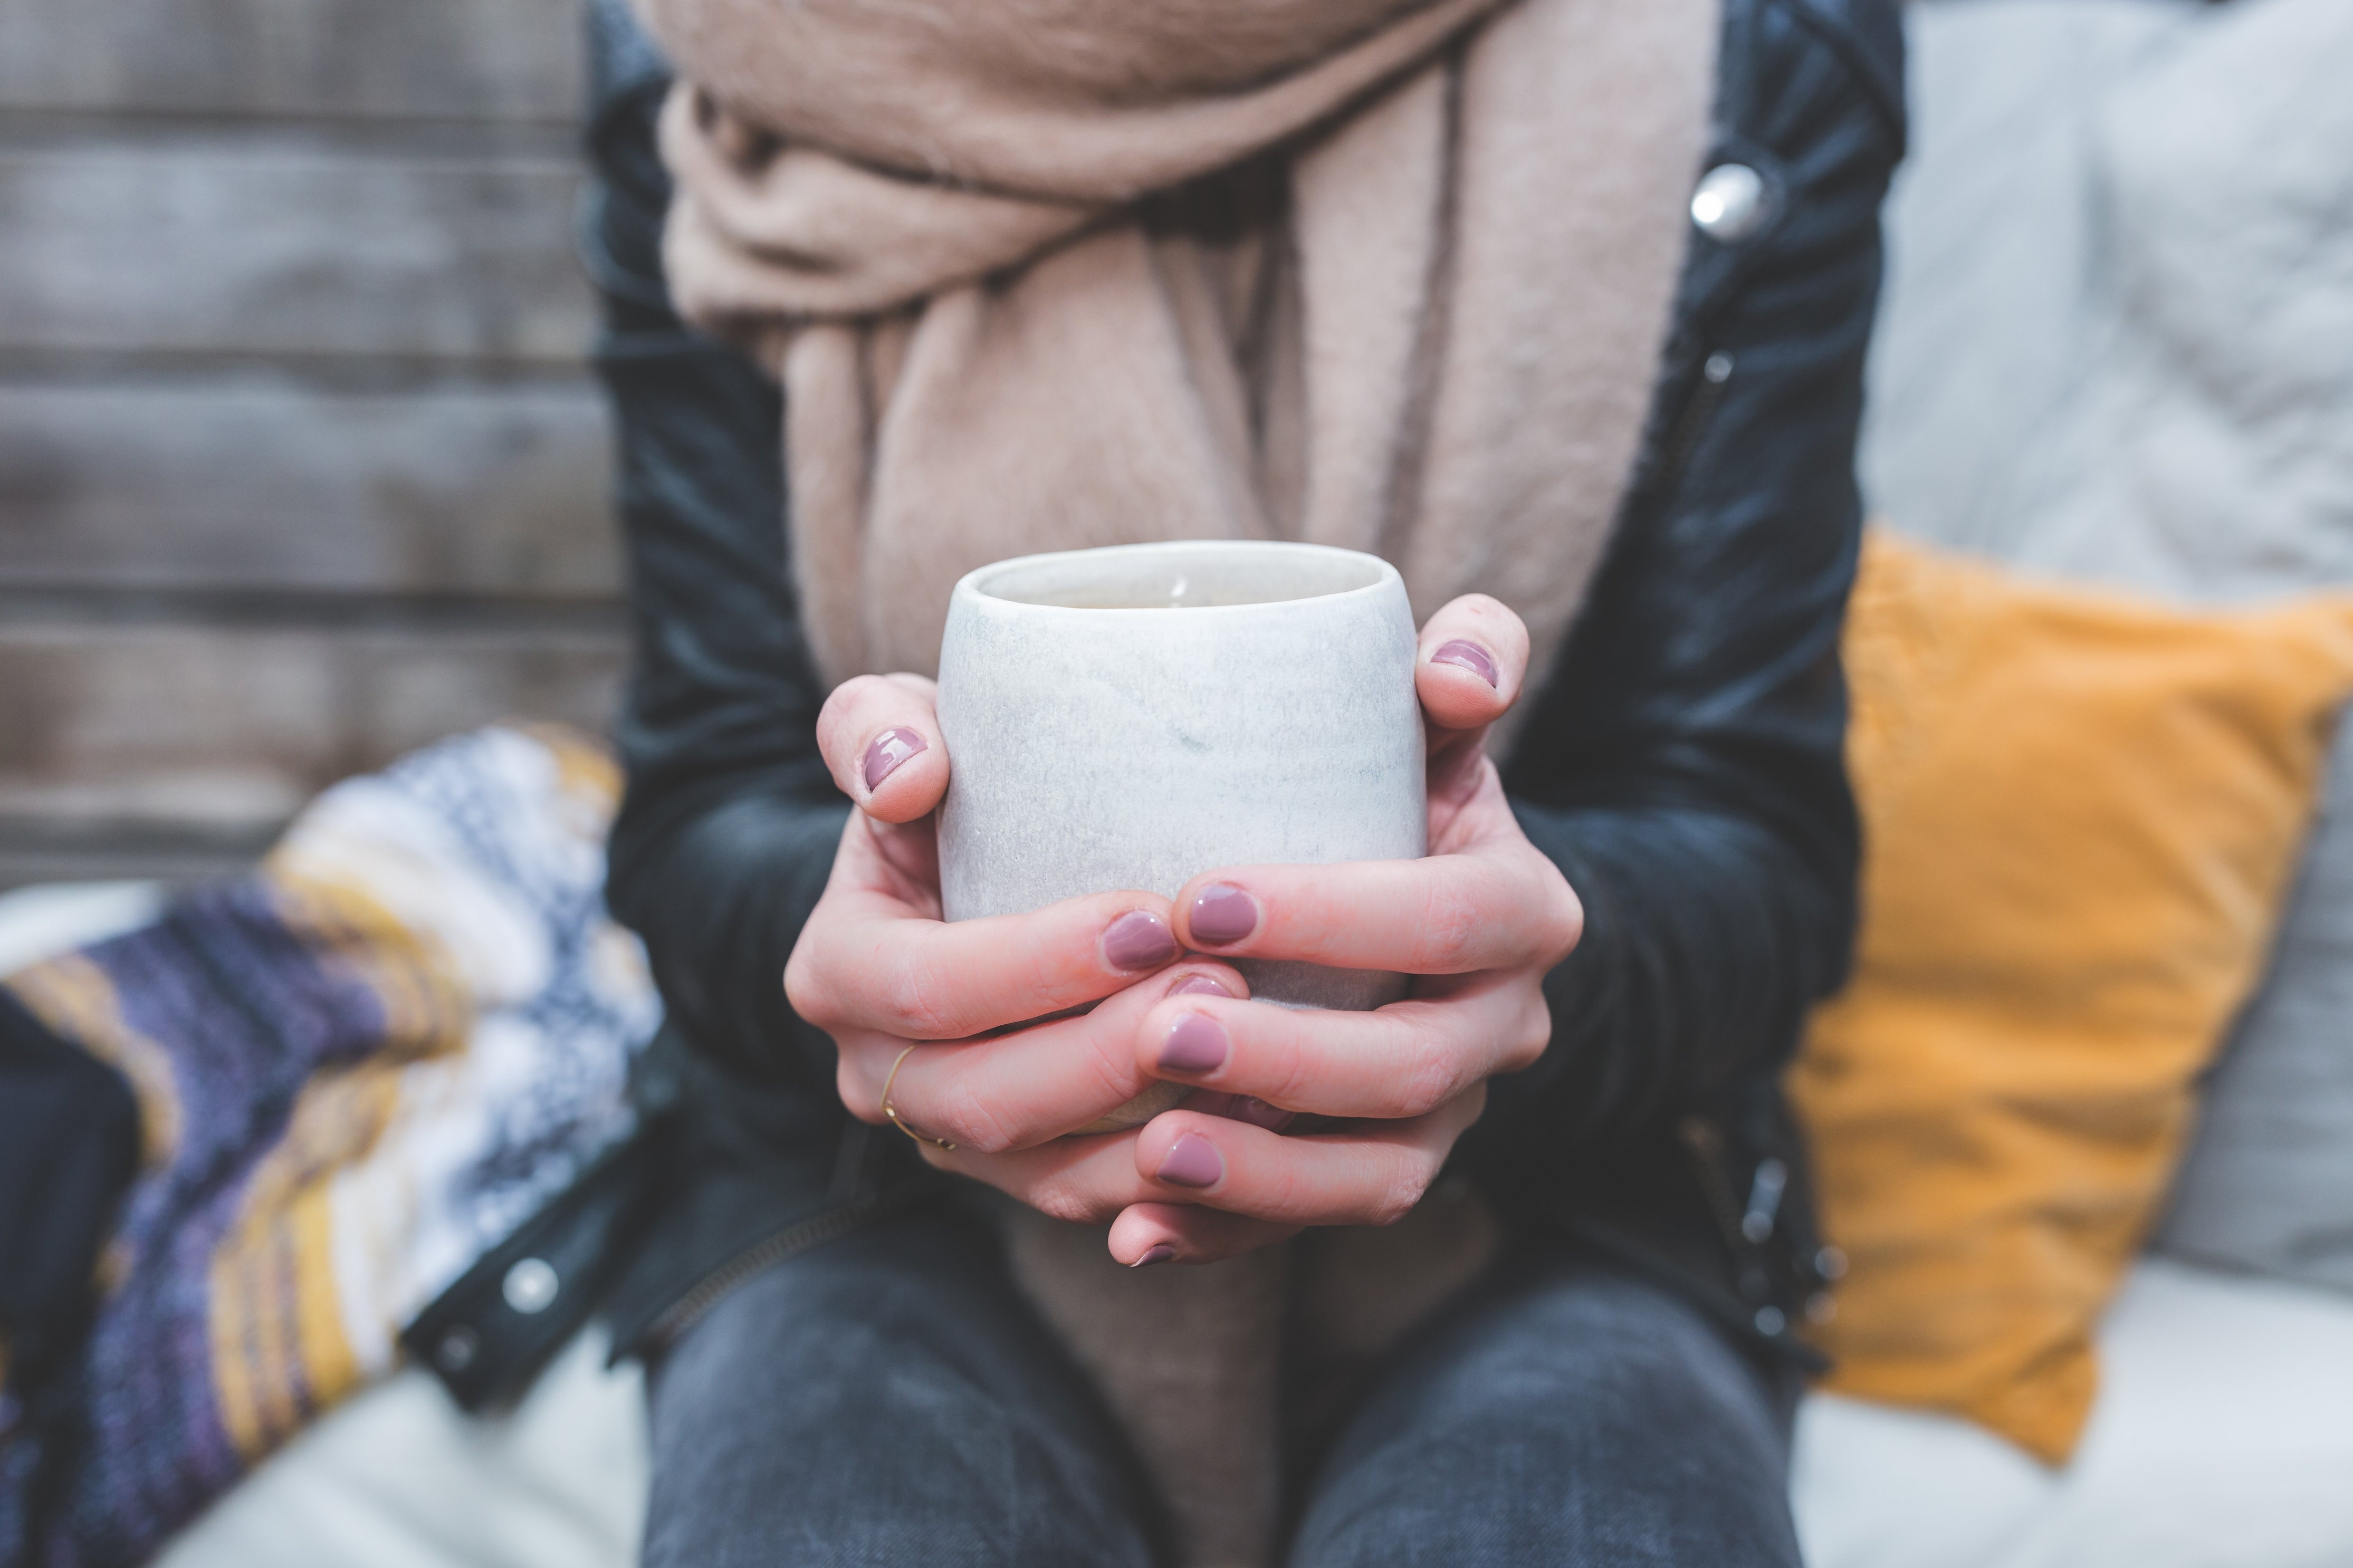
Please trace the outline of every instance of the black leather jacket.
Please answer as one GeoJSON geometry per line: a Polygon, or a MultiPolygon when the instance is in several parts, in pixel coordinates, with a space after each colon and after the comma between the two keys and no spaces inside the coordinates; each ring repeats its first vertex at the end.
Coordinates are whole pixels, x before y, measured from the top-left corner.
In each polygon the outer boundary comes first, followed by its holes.
{"type": "MultiPolygon", "coordinates": [[[[1556,1035],[1537,1067],[1494,1083],[1489,1111],[1459,1149],[1456,1167],[1521,1223],[1561,1228],[1663,1277],[1728,1324],[1781,1345],[1821,1280],[1799,1146],[1777,1083],[1809,1007],[1841,982],[1853,931],[1858,831],[1841,756],[1846,707],[1837,645],[1860,530],[1853,454],[1880,263],[1878,206],[1903,143],[1900,29],[1886,0],[1727,0],[1712,164],[1739,162],[1765,177],[1767,221],[1734,244],[1694,232],[1642,460],[1600,578],[1505,772],[1528,836],[1561,866],[1588,910],[1584,942],[1548,980],[1556,1035]]],[[[824,882],[847,808],[818,754],[812,727],[824,693],[803,642],[787,576],[778,392],[738,356],[684,330],[669,307],[657,247],[668,192],[650,132],[666,71],[617,0],[599,0],[592,17],[596,99],[583,252],[607,306],[597,361],[615,408],[638,643],[621,738],[629,791],[612,841],[611,906],[648,944],[672,1021],[639,1086],[664,1129],[661,1197],[615,1303],[624,1345],[658,1346],[749,1271],[935,1189],[901,1139],[851,1121],[835,1100],[831,1045],[789,1013],[779,977],[824,882]]]]}

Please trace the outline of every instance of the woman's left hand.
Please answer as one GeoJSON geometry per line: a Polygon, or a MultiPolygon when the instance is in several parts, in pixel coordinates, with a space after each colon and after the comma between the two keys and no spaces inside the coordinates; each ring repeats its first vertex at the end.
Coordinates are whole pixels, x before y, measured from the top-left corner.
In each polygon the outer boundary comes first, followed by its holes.
{"type": "Polygon", "coordinates": [[[1173,994],[1144,1013],[1135,1037],[1143,1073],[1326,1121],[1288,1134],[1264,1124],[1282,1118],[1213,1114],[1195,1103],[1160,1115],[1135,1134],[1066,1139],[1016,1152],[930,1154],[1066,1217],[1115,1215],[1109,1247],[1120,1262],[1214,1261],[1313,1226],[1388,1224],[1412,1209],[1483,1106],[1488,1078],[1533,1065],[1551,1036],[1542,979],[1578,941],[1583,910],[1560,871],[1522,833],[1483,745],[1486,730],[1516,700],[1526,675],[1527,637],[1519,617],[1495,600],[1472,595],[1444,605],[1421,630],[1416,679],[1429,740],[1429,857],[1416,861],[1233,868],[1196,878],[1175,900],[1183,945],[1214,957],[1290,960],[1415,976],[1407,999],[1368,1013],[1294,1010],[1200,992],[1173,994]]]}

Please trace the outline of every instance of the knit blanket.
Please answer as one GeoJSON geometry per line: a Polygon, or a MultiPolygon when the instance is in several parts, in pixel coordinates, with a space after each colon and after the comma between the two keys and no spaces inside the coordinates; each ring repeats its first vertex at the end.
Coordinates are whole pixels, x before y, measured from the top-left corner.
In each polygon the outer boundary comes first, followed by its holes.
{"type": "Polygon", "coordinates": [[[174,1531],[318,1415],[395,1366],[399,1331],[437,1297],[633,1128],[625,1079],[659,1011],[641,951],[604,912],[604,837],[618,789],[611,761],[584,738],[548,729],[493,728],[447,741],[321,795],[252,875],[192,891],[145,929],[39,963],[4,982],[47,1026],[121,1069],[142,1105],[143,1161],[102,1264],[103,1298],[89,1347],[86,1435],[53,1468],[44,1539],[26,1541],[29,1435],[0,1426],[0,1553],[58,1568],[117,1568],[150,1558],[174,1531]]]}

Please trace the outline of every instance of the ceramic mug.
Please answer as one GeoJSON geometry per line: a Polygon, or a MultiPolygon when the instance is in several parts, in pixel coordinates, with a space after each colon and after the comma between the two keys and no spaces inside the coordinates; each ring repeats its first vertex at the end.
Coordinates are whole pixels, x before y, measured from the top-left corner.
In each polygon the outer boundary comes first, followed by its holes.
{"type": "MultiPolygon", "coordinates": [[[[957,920],[1029,911],[1070,897],[1131,888],[1173,897],[1192,876],[1224,866],[1420,858],[1426,851],[1425,756],[1415,678],[1417,626],[1398,573],[1378,557],[1329,547],[1266,542],[1200,541],[1141,544],[1016,558],[971,572],[954,589],[941,651],[937,713],[952,771],[938,825],[944,918],[957,920]]],[[[1404,994],[1403,976],[1246,959],[1236,963],[1258,998],[1293,1005],[1370,1009],[1404,994]]],[[[1182,1100],[1186,1085],[1158,1085],[1096,1125],[1135,1125],[1182,1100]]]]}

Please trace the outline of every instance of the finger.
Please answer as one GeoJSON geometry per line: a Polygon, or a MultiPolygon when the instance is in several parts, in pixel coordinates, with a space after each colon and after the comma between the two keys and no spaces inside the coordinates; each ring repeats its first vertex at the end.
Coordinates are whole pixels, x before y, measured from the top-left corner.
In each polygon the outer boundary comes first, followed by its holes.
{"type": "Polygon", "coordinates": [[[887,822],[903,824],[934,809],[946,788],[950,766],[934,712],[934,683],[918,675],[857,676],[832,690],[816,724],[819,746],[837,785],[867,813],[887,822]]]}
{"type": "Polygon", "coordinates": [[[824,895],[810,920],[813,925],[832,919],[847,900],[860,900],[868,918],[893,917],[941,920],[936,818],[928,816],[905,824],[888,823],[855,810],[846,816],[824,895]]]}
{"type": "MultiPolygon", "coordinates": [[[[1151,1005],[1135,1037],[1136,1072],[1257,1100],[1283,1110],[1334,1117],[1402,1120],[1425,1116],[1498,1072],[1521,1070],[1538,1059],[1549,1040],[1551,1017],[1540,986],[1522,972],[1495,972],[1441,984],[1440,995],[1415,997],[1366,1013],[1309,1010],[1229,1001],[1204,993],[1168,996],[1151,1005]]],[[[1188,1100],[1187,1109],[1210,1110],[1188,1100]]]]}
{"type": "Polygon", "coordinates": [[[1132,1129],[1115,1132],[1060,1138],[1029,1149],[990,1154],[964,1147],[945,1151],[928,1144],[921,1145],[922,1157],[934,1167],[984,1183],[1052,1218],[1081,1224],[1107,1224],[1126,1208],[1145,1201],[1170,1201],[1170,1189],[1157,1187],[1138,1175],[1134,1147],[1140,1131],[1132,1129]]]}
{"type": "Polygon", "coordinates": [[[1292,959],[1354,969],[1437,974],[1555,963],[1572,947],[1581,929],[1581,910],[1556,866],[1523,841],[1413,860],[1367,861],[1316,866],[1255,866],[1204,874],[1180,890],[1176,907],[1179,940],[1190,948],[1227,957],[1292,959]]]}
{"type": "Polygon", "coordinates": [[[786,965],[786,995],[799,1016],[828,1033],[861,1029],[913,1040],[953,1040],[1036,1019],[1096,1001],[1176,961],[1179,954],[1164,900],[1147,892],[1108,893],[1071,900],[1025,914],[947,922],[909,916],[904,902],[881,891],[851,886],[828,894],[829,919],[810,921],[786,965]]]}
{"type": "Polygon", "coordinates": [[[1459,1137],[1484,1109],[1483,1083],[1427,1116],[1408,1121],[1363,1121],[1329,1133],[1281,1136],[1247,1124],[1178,1109],[1148,1122],[1134,1142],[1134,1173],[1148,1184],[1158,1202],[1191,1203],[1282,1225],[1389,1225],[1418,1204],[1459,1137]]]}
{"type": "Polygon", "coordinates": [[[844,1105],[868,1122],[883,1121],[882,1097],[886,1087],[900,1120],[913,1129],[983,1154],[1028,1148],[1087,1126],[1158,1081],[1139,1061],[1133,1042],[1145,1012],[1164,1001],[1186,995],[1220,1000],[1249,995],[1240,975],[1222,966],[1194,962],[1122,990],[1082,1016],[1042,1023],[1005,1034],[946,1044],[910,1046],[904,1038],[861,1030],[840,1033],[837,1083],[844,1105]]]}
{"type": "Polygon", "coordinates": [[[1418,642],[1417,689],[1427,719],[1437,731],[1477,731],[1499,719],[1519,696],[1526,674],[1529,648],[1527,631],[1518,616],[1501,602],[1483,595],[1470,595],[1451,601],[1434,613],[1421,629],[1418,642]]]}
{"type": "Polygon", "coordinates": [[[1365,1123],[1361,1131],[1289,1139],[1243,1122],[1182,1110],[1166,1113],[1142,1130],[1058,1138],[1031,1148],[990,1154],[961,1144],[951,1150],[923,1143],[920,1154],[931,1166],[983,1182],[1054,1219],[1103,1225],[1136,1205],[1200,1203],[1279,1226],[1387,1223],[1411,1207],[1441,1165],[1452,1143],[1483,1105],[1483,1087],[1433,1115],[1409,1122],[1365,1123]],[[1216,1129],[1212,1171],[1201,1163],[1199,1128],[1216,1129]],[[1306,1148],[1307,1159],[1292,1162],[1282,1151],[1295,1142],[1306,1148]],[[1144,1141],[1157,1138],[1147,1157],[1144,1141]]]}
{"type": "Polygon", "coordinates": [[[1295,1236],[1303,1228],[1184,1205],[1145,1203],[1123,1209],[1110,1227],[1106,1244],[1114,1260],[1138,1268],[1168,1262],[1198,1264],[1223,1260],[1295,1236]]]}

